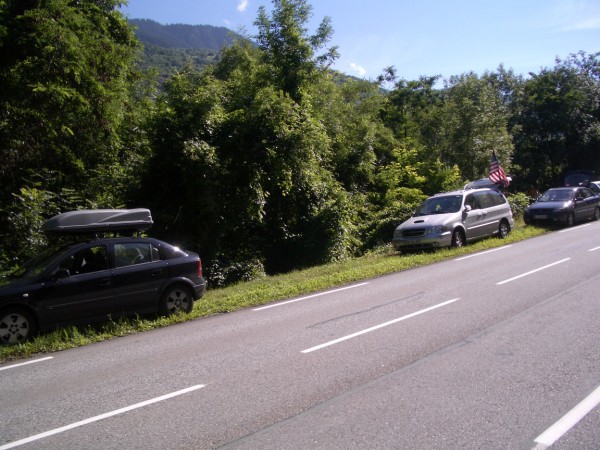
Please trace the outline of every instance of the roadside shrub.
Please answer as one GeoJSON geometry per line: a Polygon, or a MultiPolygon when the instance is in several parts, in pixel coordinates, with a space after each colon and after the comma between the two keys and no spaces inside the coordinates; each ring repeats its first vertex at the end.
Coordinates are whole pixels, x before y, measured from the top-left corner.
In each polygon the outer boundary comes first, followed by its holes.
{"type": "Polygon", "coordinates": [[[520,193],[515,193],[507,195],[507,199],[511,207],[515,219],[522,218],[525,208],[530,204],[531,200],[529,196],[525,193],[519,192],[520,193]]]}
{"type": "Polygon", "coordinates": [[[219,259],[213,260],[209,266],[205,268],[205,275],[209,288],[219,288],[234,284],[241,282],[246,282],[266,277],[266,273],[263,263],[259,260],[255,258],[235,262],[227,259],[219,259]]]}

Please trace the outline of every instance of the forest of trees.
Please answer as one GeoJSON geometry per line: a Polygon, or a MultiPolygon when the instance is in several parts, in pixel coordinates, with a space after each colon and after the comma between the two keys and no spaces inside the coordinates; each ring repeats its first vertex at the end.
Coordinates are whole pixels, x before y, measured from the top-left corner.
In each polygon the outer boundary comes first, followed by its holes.
{"type": "Polygon", "coordinates": [[[458,74],[442,81],[439,76],[423,76],[417,80],[399,79],[393,66],[384,69],[377,80],[355,80],[329,69],[338,56],[336,47],[329,46],[333,31],[330,19],[325,17],[313,35],[306,29],[312,10],[307,0],[273,0],[272,13],[261,7],[256,19],[257,35],[238,39],[221,50],[216,61],[200,70],[190,63],[159,84],[156,72],[139,68],[143,47],[120,10],[121,0],[0,0],[0,273],[8,271],[49,244],[39,227],[48,217],[71,209],[143,207],[151,209],[155,224],[150,234],[201,253],[210,287],[359,255],[390,242],[393,230],[427,195],[463,186],[465,182],[487,176],[493,150],[513,180],[508,195],[522,195],[532,189],[544,189],[560,183],[563,172],[571,168],[600,170],[600,55],[577,51],[555,61],[555,65],[525,76],[499,66],[495,72],[458,74]]]}

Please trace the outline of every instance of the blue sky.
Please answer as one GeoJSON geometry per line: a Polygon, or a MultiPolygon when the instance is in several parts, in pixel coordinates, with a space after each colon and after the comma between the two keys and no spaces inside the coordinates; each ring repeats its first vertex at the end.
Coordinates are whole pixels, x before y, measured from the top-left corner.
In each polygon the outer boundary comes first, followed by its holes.
{"type": "MultiPolygon", "coordinates": [[[[478,74],[496,70],[500,64],[518,74],[527,76],[529,72],[539,73],[543,67],[554,68],[556,56],[562,59],[580,51],[590,54],[600,52],[600,0],[595,0],[311,0],[313,14],[308,33],[313,34],[324,17],[330,16],[334,33],[329,46],[336,45],[341,56],[333,67],[347,74],[374,80],[387,66],[394,66],[400,79],[415,80],[422,76],[440,75],[444,78],[473,71],[478,74]]],[[[272,0],[128,0],[128,6],[122,10],[130,18],[151,19],[164,24],[203,24],[226,27],[236,31],[243,27],[250,36],[257,32],[253,24],[260,6],[271,8],[272,0]]]]}

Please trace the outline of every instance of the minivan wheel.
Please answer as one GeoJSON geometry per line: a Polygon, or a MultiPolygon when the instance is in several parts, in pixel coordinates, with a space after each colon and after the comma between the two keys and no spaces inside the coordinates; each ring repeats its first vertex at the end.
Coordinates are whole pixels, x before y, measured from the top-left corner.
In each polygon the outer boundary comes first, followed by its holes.
{"type": "Polygon", "coordinates": [[[15,308],[9,308],[0,312],[0,343],[5,344],[15,344],[24,342],[35,334],[36,330],[36,325],[34,317],[27,311],[15,308]]]}
{"type": "Polygon", "coordinates": [[[463,247],[465,243],[464,235],[462,231],[460,230],[455,230],[452,235],[451,246],[454,247],[463,247]]]}
{"type": "Polygon", "coordinates": [[[188,313],[192,311],[194,300],[190,289],[182,285],[170,286],[165,292],[164,292],[160,302],[159,309],[160,314],[165,315],[169,315],[181,312],[188,313]]]}
{"type": "Polygon", "coordinates": [[[503,221],[500,222],[499,226],[499,230],[498,234],[501,239],[505,239],[508,235],[510,231],[510,228],[507,222],[503,220],[503,221]]]}

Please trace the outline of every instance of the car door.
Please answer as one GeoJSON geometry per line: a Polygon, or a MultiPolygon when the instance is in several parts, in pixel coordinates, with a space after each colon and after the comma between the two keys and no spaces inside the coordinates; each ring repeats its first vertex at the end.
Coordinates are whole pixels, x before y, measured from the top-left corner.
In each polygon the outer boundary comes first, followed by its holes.
{"type": "Polygon", "coordinates": [[[511,216],[510,207],[506,199],[501,192],[493,190],[488,192],[487,196],[489,203],[487,218],[488,220],[488,226],[486,230],[486,235],[490,236],[499,232],[500,222],[504,219],[511,216]]]}
{"type": "Polygon", "coordinates": [[[476,239],[482,236],[485,231],[485,216],[484,212],[481,208],[478,199],[475,195],[475,193],[469,193],[465,199],[465,206],[469,206],[470,210],[465,212],[464,223],[466,234],[466,239],[469,240],[476,239]]]}
{"type": "Polygon", "coordinates": [[[484,237],[490,236],[497,232],[498,230],[503,208],[499,206],[500,198],[500,193],[490,190],[482,191],[475,193],[475,198],[476,196],[482,212],[481,232],[479,236],[484,237]]]}
{"type": "Polygon", "coordinates": [[[144,240],[142,241],[130,241],[114,244],[115,267],[113,276],[117,310],[125,312],[150,312],[156,310],[161,289],[168,274],[168,262],[161,258],[159,250],[150,241],[144,240]]]}
{"type": "Polygon", "coordinates": [[[98,317],[114,312],[115,302],[111,271],[108,265],[108,250],[105,244],[91,244],[70,254],[60,261],[55,271],[56,275],[49,281],[45,285],[38,300],[42,301],[47,323],[58,323],[98,317]]]}
{"type": "Polygon", "coordinates": [[[575,217],[577,221],[584,220],[592,217],[594,213],[595,205],[595,201],[592,194],[588,189],[584,188],[580,188],[576,190],[574,198],[574,205],[575,217]]]}

